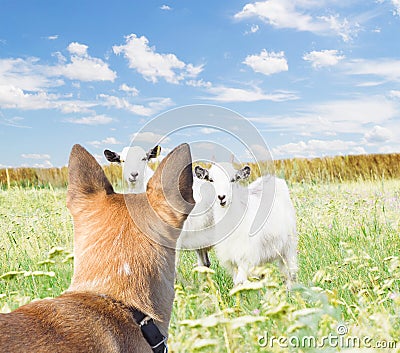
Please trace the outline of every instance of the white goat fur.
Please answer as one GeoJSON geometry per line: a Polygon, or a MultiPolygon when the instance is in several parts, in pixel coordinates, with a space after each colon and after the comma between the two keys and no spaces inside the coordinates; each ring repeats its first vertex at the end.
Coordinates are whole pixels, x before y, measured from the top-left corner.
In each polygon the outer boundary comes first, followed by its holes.
{"type": "Polygon", "coordinates": [[[236,173],[231,164],[222,163],[218,166],[214,164],[209,171],[210,176],[214,181],[213,185],[217,195],[226,195],[226,204],[223,208],[218,202],[213,205],[216,228],[216,233],[227,236],[215,245],[216,254],[223,266],[232,273],[235,285],[247,281],[251,268],[276,260],[285,276],[288,290],[291,286],[291,281],[295,280],[297,269],[297,241],[295,212],[286,182],[282,179],[272,176],[261,177],[247,187],[231,181],[232,177],[236,173]],[[256,216],[257,211],[261,201],[261,191],[270,193],[273,200],[270,212],[262,227],[250,237],[250,231],[256,216]],[[235,230],[231,227],[236,224],[235,230]]]}
{"type": "Polygon", "coordinates": [[[137,146],[132,147],[125,147],[120,154],[120,158],[122,162],[123,173],[123,177],[128,184],[128,191],[134,193],[141,193],[146,191],[147,183],[154,173],[154,172],[148,165],[148,160],[141,160],[146,157],[146,153],[143,148],[137,146]],[[131,173],[138,173],[138,175],[135,182],[130,182],[131,173]]]}

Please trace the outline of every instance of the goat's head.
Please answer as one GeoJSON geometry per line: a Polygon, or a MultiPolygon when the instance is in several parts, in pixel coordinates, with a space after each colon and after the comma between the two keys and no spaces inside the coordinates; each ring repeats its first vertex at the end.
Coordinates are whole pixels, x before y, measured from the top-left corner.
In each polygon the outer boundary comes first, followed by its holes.
{"type": "Polygon", "coordinates": [[[222,163],[218,164],[214,164],[210,169],[203,168],[197,165],[195,169],[195,174],[197,178],[205,180],[213,183],[215,193],[217,197],[217,201],[221,207],[225,207],[229,206],[232,201],[232,189],[239,181],[247,179],[250,175],[251,170],[249,166],[246,166],[239,170],[235,170],[230,163],[222,163]]]}
{"type": "Polygon", "coordinates": [[[145,184],[151,175],[146,176],[146,168],[147,164],[150,160],[159,156],[161,149],[160,145],[157,145],[146,153],[144,149],[138,146],[124,148],[120,155],[118,153],[107,150],[104,151],[104,155],[109,162],[116,162],[122,164],[123,168],[123,174],[124,178],[129,184],[130,189],[135,190],[136,188],[138,192],[144,191],[146,185],[145,184]]]}

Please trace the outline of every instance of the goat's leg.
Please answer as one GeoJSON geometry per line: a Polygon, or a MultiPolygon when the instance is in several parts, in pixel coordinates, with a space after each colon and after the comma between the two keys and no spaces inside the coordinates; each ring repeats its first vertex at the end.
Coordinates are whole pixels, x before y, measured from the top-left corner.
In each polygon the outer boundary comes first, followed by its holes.
{"type": "Polygon", "coordinates": [[[293,282],[296,282],[297,264],[297,257],[292,254],[289,256],[285,254],[285,256],[280,257],[278,261],[278,264],[281,271],[284,275],[285,277],[285,281],[287,288],[288,291],[290,291],[292,287],[293,282]]]}
{"type": "Polygon", "coordinates": [[[198,262],[198,266],[203,266],[210,267],[211,265],[208,254],[209,248],[204,248],[196,250],[196,253],[198,262]]]}
{"type": "Polygon", "coordinates": [[[284,281],[287,287],[287,290],[290,291],[292,286],[292,280],[288,265],[288,263],[286,259],[286,256],[280,256],[278,260],[278,265],[282,274],[284,275],[284,281]]]}
{"type": "Polygon", "coordinates": [[[175,252],[175,270],[176,274],[178,272],[178,268],[180,264],[180,257],[181,253],[180,250],[176,249],[175,252]]]}
{"type": "Polygon", "coordinates": [[[291,235],[290,238],[289,245],[286,252],[286,260],[288,268],[288,275],[290,279],[292,282],[296,282],[297,278],[298,265],[297,260],[297,239],[296,235],[291,235]]]}
{"type": "Polygon", "coordinates": [[[233,279],[234,281],[234,285],[242,284],[248,280],[248,271],[246,267],[241,265],[239,266],[238,267],[237,272],[235,275],[233,279]]]}
{"type": "Polygon", "coordinates": [[[286,248],[283,253],[279,255],[278,262],[279,267],[281,271],[285,277],[285,281],[288,291],[290,291],[292,286],[293,282],[296,282],[297,278],[297,273],[298,269],[297,262],[297,239],[296,235],[289,235],[288,243],[286,248]]]}

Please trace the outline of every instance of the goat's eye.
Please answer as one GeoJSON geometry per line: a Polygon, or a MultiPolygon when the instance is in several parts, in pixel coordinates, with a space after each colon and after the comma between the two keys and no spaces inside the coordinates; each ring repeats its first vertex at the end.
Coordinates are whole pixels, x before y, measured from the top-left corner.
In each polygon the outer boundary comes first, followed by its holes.
{"type": "Polygon", "coordinates": [[[207,175],[204,176],[204,180],[211,182],[213,182],[213,179],[209,177],[208,173],[207,175]]]}

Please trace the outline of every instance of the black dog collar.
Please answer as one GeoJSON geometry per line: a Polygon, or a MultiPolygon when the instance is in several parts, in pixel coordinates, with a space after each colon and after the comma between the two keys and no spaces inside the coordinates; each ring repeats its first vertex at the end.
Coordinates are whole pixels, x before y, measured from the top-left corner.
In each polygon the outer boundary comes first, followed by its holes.
{"type": "Polygon", "coordinates": [[[140,327],[142,333],[144,337],[151,347],[154,353],[168,353],[168,348],[166,342],[167,338],[164,336],[162,334],[154,322],[154,320],[140,311],[136,309],[130,308],[130,310],[135,320],[140,327]]]}
{"type": "Polygon", "coordinates": [[[154,353],[168,353],[167,340],[166,336],[163,336],[159,329],[155,324],[153,319],[142,312],[134,308],[127,306],[121,302],[104,294],[100,294],[101,297],[105,299],[111,300],[112,302],[122,306],[130,311],[134,319],[141,329],[142,334],[154,353]]]}

